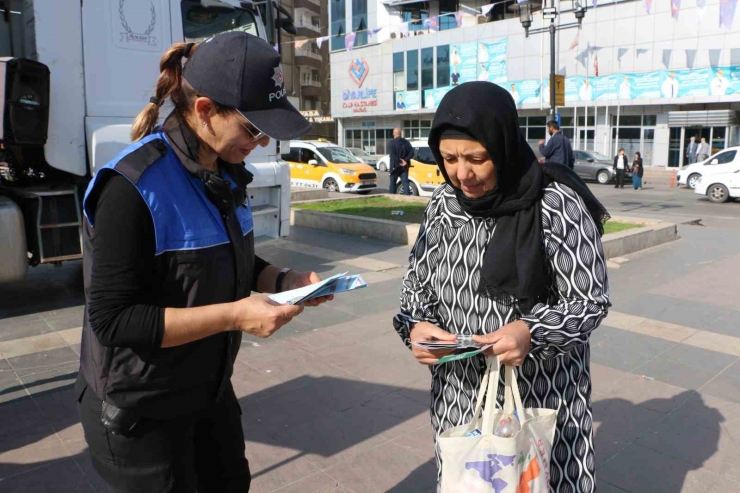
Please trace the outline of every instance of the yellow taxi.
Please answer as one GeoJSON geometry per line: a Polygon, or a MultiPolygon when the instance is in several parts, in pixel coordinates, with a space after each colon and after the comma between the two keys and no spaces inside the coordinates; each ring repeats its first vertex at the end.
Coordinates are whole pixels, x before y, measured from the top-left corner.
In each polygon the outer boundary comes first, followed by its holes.
{"type": "MultiPolygon", "coordinates": [[[[444,179],[437,165],[433,155],[426,141],[410,141],[414,151],[414,157],[411,159],[409,173],[409,186],[411,194],[418,196],[431,197],[435,189],[440,185],[445,183],[444,179]]],[[[402,188],[401,181],[399,178],[396,189],[398,194],[402,193],[402,188]]]]}
{"type": "Polygon", "coordinates": [[[291,187],[318,188],[324,188],[331,192],[349,192],[368,193],[373,189],[377,188],[377,176],[375,170],[370,166],[362,162],[348,150],[329,142],[317,141],[290,141],[290,152],[281,156],[290,166],[291,187]]]}

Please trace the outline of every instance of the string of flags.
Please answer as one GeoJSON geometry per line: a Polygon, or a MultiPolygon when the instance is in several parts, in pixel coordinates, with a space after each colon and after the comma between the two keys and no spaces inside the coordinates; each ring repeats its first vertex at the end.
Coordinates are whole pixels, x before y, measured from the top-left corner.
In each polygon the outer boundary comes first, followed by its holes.
{"type": "MultiPolygon", "coordinates": [[[[381,43],[387,41],[393,37],[408,37],[411,30],[410,25],[419,21],[409,21],[397,25],[359,30],[337,35],[344,37],[344,46],[347,51],[352,51],[355,46],[358,34],[365,33],[375,38],[374,42],[381,43]]],[[[731,30],[736,11],[738,0],[719,0],[720,4],[719,15],[719,27],[731,30]]],[[[442,20],[446,17],[454,17],[455,24],[458,28],[462,26],[464,11],[458,11],[425,18],[422,22],[422,30],[439,31],[442,20]]],[[[294,44],[296,49],[300,49],[308,43],[314,41],[320,50],[324,43],[335,36],[328,35],[315,38],[310,38],[284,42],[284,44],[294,44]]],[[[467,14],[488,16],[494,7],[501,2],[496,2],[477,8],[463,6],[467,14]]],[[[678,19],[681,7],[682,0],[671,0],[671,14],[674,19],[678,19]]],[[[703,18],[707,0],[694,0],[699,11],[699,19],[703,18]]],[[[653,0],[642,0],[646,14],[652,14],[653,0]]],[[[580,28],[570,46],[571,51],[576,49],[579,44],[580,28]]],[[[597,8],[598,0],[592,0],[593,8],[597,8]]],[[[638,55],[644,50],[637,49],[638,55]]]]}

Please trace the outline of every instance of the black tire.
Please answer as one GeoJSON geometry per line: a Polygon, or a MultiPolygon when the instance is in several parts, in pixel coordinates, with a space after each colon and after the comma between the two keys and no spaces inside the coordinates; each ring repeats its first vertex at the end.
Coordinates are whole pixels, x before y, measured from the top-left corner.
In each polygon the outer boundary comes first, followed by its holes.
{"type": "MultiPolygon", "coordinates": [[[[417,187],[413,182],[409,181],[409,189],[412,197],[413,196],[419,196],[419,191],[417,187]]],[[[400,178],[397,182],[396,190],[396,194],[399,195],[403,195],[403,187],[400,178]]]]}
{"type": "Polygon", "coordinates": [[[600,184],[604,185],[609,183],[610,181],[610,176],[608,172],[604,170],[602,170],[597,173],[596,178],[596,179],[600,184]]]}
{"type": "Polygon", "coordinates": [[[337,181],[332,178],[327,178],[323,183],[323,188],[330,192],[338,192],[340,191],[337,181]]]}
{"type": "Polygon", "coordinates": [[[378,165],[378,170],[383,172],[387,172],[388,170],[386,165],[385,162],[379,162],[378,165]]]}
{"type": "Polygon", "coordinates": [[[688,188],[693,190],[696,186],[696,182],[701,176],[701,175],[697,173],[693,173],[688,177],[687,182],[687,186],[688,188]]]}
{"type": "Polygon", "coordinates": [[[707,188],[707,196],[711,202],[716,203],[722,203],[726,202],[729,198],[729,190],[724,185],[720,184],[714,184],[707,188]]]}

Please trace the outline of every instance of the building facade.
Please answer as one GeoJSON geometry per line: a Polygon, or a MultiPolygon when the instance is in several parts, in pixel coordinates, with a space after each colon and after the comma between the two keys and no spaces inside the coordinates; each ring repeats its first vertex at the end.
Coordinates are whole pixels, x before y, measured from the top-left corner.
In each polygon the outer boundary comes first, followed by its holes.
{"type": "MultiPolygon", "coordinates": [[[[647,166],[675,167],[686,163],[686,149],[690,136],[705,137],[714,151],[740,143],[740,19],[734,29],[720,25],[720,0],[707,0],[701,9],[694,1],[672,14],[670,1],[653,2],[649,14],[643,0],[599,0],[597,8],[588,8],[581,29],[558,30],[556,42],[556,72],[565,77],[565,105],[557,109],[563,130],[578,148],[613,156],[620,147],[630,153],[641,151],[647,166]]],[[[383,155],[394,126],[402,127],[407,138],[427,138],[437,103],[451,87],[472,80],[489,80],[506,88],[518,104],[521,130],[532,145],[545,138],[549,99],[550,46],[548,34],[526,35],[518,17],[517,1],[498,2],[482,16],[479,8],[493,2],[444,0],[420,2],[404,0],[330,0],[332,116],[336,119],[339,141],[348,147],[359,147],[383,155]],[[345,49],[345,34],[360,30],[352,50],[345,49]]],[[[539,12],[534,12],[532,30],[546,25],[539,12]]],[[[576,21],[572,13],[562,13],[559,20],[564,24],[576,21]]],[[[573,3],[562,1],[559,11],[569,10],[573,3]]]]}
{"type": "Polygon", "coordinates": [[[313,130],[303,138],[308,139],[324,138],[330,140],[336,140],[336,125],[331,117],[331,86],[329,82],[329,48],[326,43],[321,49],[311,40],[296,48],[295,41],[310,40],[318,37],[328,35],[328,5],[326,1],[318,0],[280,0],[280,4],[292,13],[296,29],[296,36],[287,35],[285,31],[281,33],[281,48],[285,85],[290,102],[303,113],[314,125],[313,130]]]}

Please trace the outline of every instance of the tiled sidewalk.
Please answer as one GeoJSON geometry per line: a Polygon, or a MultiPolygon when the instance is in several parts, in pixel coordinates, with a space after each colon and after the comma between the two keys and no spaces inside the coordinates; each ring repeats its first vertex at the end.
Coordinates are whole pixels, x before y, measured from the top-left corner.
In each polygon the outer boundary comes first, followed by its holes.
{"type": "MultiPolygon", "coordinates": [[[[395,492],[433,492],[436,473],[429,420],[429,370],[415,363],[389,324],[395,309],[407,248],[298,229],[292,238],[312,247],[284,241],[260,247],[267,260],[300,268],[312,268],[324,275],[345,271],[361,272],[372,285],[364,290],[339,296],[331,305],[309,311],[269,340],[245,338],[233,382],[242,406],[248,456],[254,476],[252,492],[395,492]]],[[[722,334],[708,326],[680,326],[614,311],[592,335],[593,400],[599,493],[666,492],[737,493],[740,489],[740,466],[735,466],[740,438],[740,338],[730,330],[722,334]]],[[[0,486],[0,492],[73,492],[109,491],[91,469],[81,428],[78,422],[71,387],[76,377],[80,306],[0,319],[0,486]]],[[[634,259],[612,274],[612,285],[630,280],[643,292],[655,288],[648,279],[632,280],[650,272],[641,263],[655,263],[654,255],[666,256],[665,250],[634,259]]],[[[680,272],[663,280],[666,284],[684,274],[680,272]]],[[[729,311],[729,323],[740,324],[729,311]]]]}

